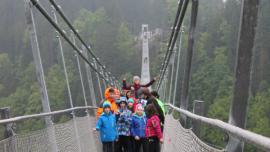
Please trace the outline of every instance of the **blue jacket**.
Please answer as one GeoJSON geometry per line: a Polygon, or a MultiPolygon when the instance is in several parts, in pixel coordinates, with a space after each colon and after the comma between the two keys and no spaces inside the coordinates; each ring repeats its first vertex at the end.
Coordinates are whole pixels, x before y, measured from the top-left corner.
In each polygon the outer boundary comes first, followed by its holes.
{"type": "Polygon", "coordinates": [[[97,124],[96,123],[96,128],[99,132],[100,130],[100,138],[102,142],[108,142],[115,141],[117,138],[116,124],[116,120],[115,115],[110,112],[109,114],[105,114],[104,111],[99,118],[97,124]]]}
{"type": "Polygon", "coordinates": [[[131,132],[132,136],[139,136],[140,138],[144,138],[145,136],[145,129],[147,121],[147,119],[145,115],[141,116],[139,116],[136,114],[135,113],[132,117],[131,132]]]}
{"type": "Polygon", "coordinates": [[[118,135],[129,136],[131,135],[130,130],[131,126],[131,122],[132,112],[131,111],[127,109],[123,110],[124,109],[119,109],[119,113],[117,121],[117,127],[118,135]]]}

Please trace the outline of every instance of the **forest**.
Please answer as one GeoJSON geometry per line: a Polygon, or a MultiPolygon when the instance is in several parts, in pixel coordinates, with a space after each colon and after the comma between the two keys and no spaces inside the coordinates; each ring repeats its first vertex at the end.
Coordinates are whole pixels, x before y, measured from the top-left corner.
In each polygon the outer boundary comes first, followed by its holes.
{"type": "MultiPolygon", "coordinates": [[[[165,52],[172,25],[175,17],[177,6],[177,0],[58,0],[57,1],[82,36],[85,41],[92,45],[94,52],[113,74],[120,80],[126,77],[130,82],[133,75],[140,75],[141,61],[141,47],[139,39],[142,24],[148,24],[151,32],[158,28],[162,30],[162,34],[150,42],[150,60],[151,76],[154,77],[158,75],[165,52]]],[[[233,89],[235,60],[239,27],[241,7],[241,0],[200,0],[192,65],[192,71],[189,95],[190,111],[194,100],[201,100],[206,102],[205,116],[220,119],[227,122],[229,117],[229,110],[233,89]]],[[[29,37],[25,20],[23,0],[0,0],[0,107],[10,107],[12,117],[42,112],[41,101],[38,83],[36,77],[29,37]]],[[[270,0],[261,0],[259,8],[258,21],[256,32],[252,70],[250,95],[246,128],[254,132],[270,137],[270,27],[270,0]]],[[[55,30],[50,25],[38,11],[34,9],[35,19],[48,92],[52,111],[69,108],[67,89],[64,77],[61,58],[55,30]]],[[[74,105],[79,106],[84,104],[74,52],[65,42],[63,45],[74,105]]],[[[227,140],[227,135],[218,130],[203,126],[202,138],[206,143],[220,147],[225,147],[227,140]]],[[[16,125],[16,133],[22,133],[42,128],[44,124],[43,120],[34,120],[23,121],[16,125]]],[[[189,10],[184,19],[181,63],[183,70],[184,58],[187,46],[190,14],[189,10]]],[[[60,117],[55,117],[54,122],[59,123],[67,120],[72,116],[67,115],[60,117]]],[[[244,151],[251,152],[261,151],[247,144],[244,151]]],[[[43,5],[50,11],[50,5],[42,0],[43,5]]],[[[2,138],[3,126],[0,126],[0,137],[2,138]]],[[[89,91],[86,86],[87,98],[90,99],[89,91]]],[[[176,104],[179,105],[180,97],[176,97],[176,104]]],[[[66,28],[62,20],[59,24],[66,28]]],[[[176,84],[179,91],[181,84],[176,84]]],[[[85,71],[83,74],[86,82],[85,71]]],[[[81,60],[81,66],[85,65],[81,60]]]]}

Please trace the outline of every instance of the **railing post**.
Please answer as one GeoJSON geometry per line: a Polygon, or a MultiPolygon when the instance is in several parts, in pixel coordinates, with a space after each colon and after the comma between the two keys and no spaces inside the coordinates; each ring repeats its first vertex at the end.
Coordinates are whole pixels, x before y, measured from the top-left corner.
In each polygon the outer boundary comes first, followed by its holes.
{"type": "Polygon", "coordinates": [[[105,70],[104,72],[105,67],[101,67],[101,71],[104,78],[102,80],[104,88],[104,91],[106,89],[107,85],[106,86],[106,82],[105,78],[106,80],[105,70]],[[103,70],[103,68],[104,68],[104,69],[103,70]]]}
{"type": "MultiPolygon", "coordinates": [[[[234,84],[234,88],[233,97],[230,109],[229,123],[236,126],[241,128],[245,128],[246,122],[246,116],[248,104],[250,87],[251,71],[252,60],[253,54],[254,40],[256,32],[257,20],[258,10],[259,4],[259,0],[243,0],[242,2],[241,15],[238,39],[237,56],[235,67],[235,71],[234,76],[235,77],[234,84]]],[[[229,140],[227,147],[228,152],[242,152],[244,148],[244,143],[230,135],[229,140]]]]}
{"type": "MultiPolygon", "coordinates": [[[[35,24],[34,15],[32,10],[32,6],[29,0],[25,0],[25,11],[26,21],[30,39],[32,50],[35,66],[36,70],[36,74],[38,82],[40,89],[41,97],[43,112],[51,112],[48,94],[46,85],[44,73],[40,53],[38,40],[36,32],[36,28],[35,24]]],[[[52,120],[51,121],[51,116],[46,116],[45,119],[46,126],[51,129],[48,130],[49,139],[48,139],[52,144],[51,148],[52,147],[51,151],[56,152],[58,151],[56,139],[55,135],[55,131],[52,120]]]]}
{"type": "MultiPolygon", "coordinates": [[[[87,62],[84,62],[87,76],[87,79],[89,87],[90,94],[91,106],[96,106],[96,104],[97,106],[95,93],[93,85],[92,76],[91,72],[90,67],[87,62]]],[[[91,128],[92,125],[91,124],[92,119],[91,119],[90,115],[94,116],[95,114],[94,110],[90,110],[90,112],[88,112],[88,109],[85,109],[86,114],[87,118],[87,127],[90,128],[91,128]]],[[[85,47],[84,46],[83,44],[82,46],[82,51],[83,55],[87,58],[88,61],[89,59],[88,54],[85,47]]],[[[89,133],[91,134],[89,138],[90,141],[94,141],[95,140],[93,136],[93,134],[89,133]]],[[[93,150],[96,151],[97,151],[96,147],[93,143],[91,146],[93,146],[93,150]]],[[[85,106],[87,106],[87,103],[85,103],[85,106]]],[[[88,142],[85,143],[89,144],[88,142]]]]}
{"type": "MultiPolygon", "coordinates": [[[[194,102],[193,113],[201,116],[204,116],[205,104],[205,102],[203,101],[195,100],[194,102]]],[[[201,136],[201,122],[193,120],[192,123],[192,129],[193,131],[197,136],[198,137],[200,138],[201,136]]]]}
{"type": "MultiPolygon", "coordinates": [[[[98,82],[98,87],[101,99],[103,99],[103,93],[101,87],[100,80],[99,73],[96,73],[97,81],[98,81],[97,84],[98,82]]],[[[93,58],[95,68],[98,70],[97,63],[97,62],[95,58],[93,58]]]]}
{"type": "MultiPolygon", "coordinates": [[[[76,115],[74,109],[72,112],[73,120],[73,124],[76,138],[76,142],[78,146],[78,151],[81,152],[81,148],[80,137],[78,131],[78,129],[76,119],[76,115]]],[[[71,37],[73,41],[73,43],[76,47],[76,41],[74,35],[74,34],[71,30],[71,37]]],[[[75,58],[76,56],[77,63],[79,63],[78,60],[78,53],[75,53],[75,58]]],[[[69,107],[74,108],[73,102],[71,100],[70,105],[71,106],[69,107]]]]}
{"type": "Polygon", "coordinates": [[[163,96],[162,101],[166,102],[167,104],[166,95],[167,84],[167,80],[166,71],[164,77],[164,78],[162,82],[163,83],[163,87],[162,92],[163,96]]]}
{"type": "Polygon", "coordinates": [[[169,99],[168,98],[169,84],[168,76],[169,72],[169,70],[168,68],[165,72],[165,77],[164,75],[165,79],[165,81],[164,79],[165,83],[164,97],[164,100],[162,100],[168,103],[169,101],[168,102],[169,99]]]}
{"type": "MultiPolygon", "coordinates": [[[[93,85],[92,72],[91,74],[90,65],[89,67],[88,63],[85,62],[85,66],[87,77],[87,79],[89,87],[91,101],[91,105],[94,106],[96,106],[96,100],[95,91],[93,85]]],[[[83,53],[87,59],[89,59],[86,49],[82,44],[82,49],[83,53]]]]}
{"type": "MultiPolygon", "coordinates": [[[[192,0],[192,1],[191,20],[189,32],[189,36],[187,52],[185,66],[184,72],[183,83],[181,93],[181,105],[180,103],[181,108],[186,110],[188,109],[189,101],[188,95],[189,93],[189,83],[191,75],[192,58],[193,54],[193,50],[195,31],[197,19],[198,7],[199,3],[198,0],[192,0]]],[[[184,124],[182,125],[185,126],[186,126],[186,116],[182,115],[181,114],[181,119],[184,124]]]]}
{"type": "MultiPolygon", "coordinates": [[[[5,124],[4,138],[8,138],[14,136],[12,135],[16,135],[15,134],[12,128],[12,123],[8,123],[10,124],[5,124]]],[[[0,108],[1,119],[6,119],[10,118],[10,108],[8,107],[3,107],[5,108],[0,108]]]]}
{"type": "Polygon", "coordinates": [[[179,74],[180,64],[181,56],[182,40],[183,32],[184,34],[183,25],[181,30],[180,28],[181,32],[180,30],[179,46],[177,54],[177,64],[176,71],[175,82],[173,96],[173,105],[176,106],[175,103],[176,105],[176,92],[178,84],[180,86],[181,86],[180,83],[179,81],[178,83],[179,77],[178,79],[179,74]]]}
{"type": "MultiPolygon", "coordinates": [[[[58,33],[57,31],[56,34],[57,32],[57,37],[59,45],[60,52],[63,66],[65,78],[66,80],[67,89],[68,91],[69,100],[72,104],[73,100],[72,102],[72,97],[70,87],[69,80],[66,67],[65,59],[63,51],[62,41],[59,34],[58,33]]],[[[55,8],[53,6],[52,11],[52,13],[54,17],[54,19],[56,23],[57,25],[58,23],[58,21],[57,16],[55,12],[55,8]]]]}
{"type": "Polygon", "coordinates": [[[109,77],[107,72],[105,73],[106,83],[106,87],[109,86],[109,77]]]}
{"type": "Polygon", "coordinates": [[[172,104],[174,103],[173,94],[173,86],[174,86],[176,85],[174,79],[175,79],[174,75],[175,71],[174,67],[175,69],[175,64],[176,50],[176,46],[173,51],[173,52],[170,63],[171,64],[171,68],[170,73],[171,74],[170,77],[170,81],[169,96],[168,94],[169,98],[169,103],[173,103],[172,104]]]}
{"type": "MultiPolygon", "coordinates": [[[[80,60],[77,54],[76,56],[77,64],[80,78],[82,90],[84,100],[85,106],[89,106],[88,105],[86,97],[85,89],[84,85],[83,78],[81,70],[80,60]]],[[[88,115],[88,112],[87,113],[88,115]]]]}
{"type": "MultiPolygon", "coordinates": [[[[3,126],[5,127],[4,134],[4,138],[9,138],[15,135],[15,133],[12,127],[14,123],[8,123],[3,126]]],[[[9,140],[9,145],[4,147],[4,152],[14,151],[15,152],[17,151],[16,144],[16,138],[11,138],[11,140],[9,140]]],[[[10,118],[10,108],[8,107],[3,107],[5,108],[0,108],[0,117],[1,115],[0,119],[6,119],[10,118]]]]}
{"type": "Polygon", "coordinates": [[[113,84],[113,80],[111,76],[111,72],[109,72],[109,78],[110,82],[109,80],[111,86],[115,85],[113,84]]]}

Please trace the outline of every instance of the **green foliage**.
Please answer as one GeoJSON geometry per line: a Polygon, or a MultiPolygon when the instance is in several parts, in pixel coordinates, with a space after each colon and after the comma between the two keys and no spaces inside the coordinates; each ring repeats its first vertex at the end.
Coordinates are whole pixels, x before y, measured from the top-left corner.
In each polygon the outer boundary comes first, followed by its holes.
{"type": "Polygon", "coordinates": [[[52,110],[58,110],[63,109],[68,102],[68,98],[64,98],[68,95],[65,93],[67,87],[66,84],[64,74],[62,71],[60,66],[58,65],[53,65],[49,70],[47,78],[47,85],[49,97],[49,99],[51,103],[52,110]]]}
{"type": "MultiPolygon", "coordinates": [[[[207,116],[211,118],[215,118],[223,121],[226,122],[228,121],[229,107],[231,99],[231,97],[227,96],[223,96],[225,97],[220,97],[216,98],[213,104],[209,107],[208,114],[207,116]]],[[[228,137],[223,131],[206,126],[204,126],[203,129],[203,140],[207,141],[207,142],[220,147],[225,147],[226,143],[226,140],[228,137]]]]}
{"type": "Polygon", "coordinates": [[[16,78],[15,73],[14,66],[9,57],[8,54],[4,53],[2,54],[0,54],[0,87],[0,97],[7,96],[10,92],[14,91],[15,86],[16,84],[16,78]]]}
{"type": "Polygon", "coordinates": [[[267,89],[269,90],[257,94],[255,97],[251,98],[250,103],[249,111],[248,116],[248,124],[247,126],[250,130],[263,135],[270,137],[270,115],[270,99],[269,101],[270,95],[270,89],[267,89]]]}
{"type": "Polygon", "coordinates": [[[128,58],[132,58],[135,54],[135,48],[130,46],[134,46],[135,43],[134,38],[129,31],[129,30],[126,23],[121,23],[121,24],[118,30],[118,35],[116,37],[116,44],[115,44],[119,54],[127,56],[125,57],[128,58]]]}
{"type": "Polygon", "coordinates": [[[89,41],[92,40],[90,41],[94,44],[96,44],[97,38],[96,38],[98,34],[97,28],[100,26],[104,25],[108,20],[105,10],[102,8],[100,9],[99,9],[95,12],[94,13],[85,9],[80,10],[79,15],[74,22],[75,27],[78,29],[80,29],[79,33],[83,36],[83,38],[89,41]]]}

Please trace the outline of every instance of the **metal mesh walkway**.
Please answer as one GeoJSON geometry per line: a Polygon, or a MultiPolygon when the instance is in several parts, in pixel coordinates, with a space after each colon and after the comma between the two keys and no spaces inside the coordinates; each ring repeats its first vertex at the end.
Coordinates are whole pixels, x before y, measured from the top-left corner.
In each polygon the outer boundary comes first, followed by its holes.
{"type": "Polygon", "coordinates": [[[165,120],[164,137],[164,143],[163,152],[173,152],[177,151],[178,152],[223,152],[223,150],[219,150],[212,147],[211,147],[200,140],[192,131],[193,130],[183,128],[179,122],[179,121],[174,119],[172,115],[167,115],[165,120]]]}
{"type": "MultiPolygon", "coordinates": [[[[97,152],[101,150],[98,135],[93,133],[91,130],[95,124],[95,118],[85,116],[87,117],[77,117],[67,122],[61,124],[57,124],[53,126],[55,130],[56,140],[57,146],[59,152],[78,152],[78,146],[79,148],[78,142],[79,140],[80,147],[82,152],[97,152]],[[76,138],[75,133],[74,124],[76,124],[78,129],[79,139],[76,138]]],[[[7,139],[0,141],[0,152],[51,152],[53,144],[48,140],[50,139],[48,133],[53,127],[47,127],[47,128],[29,133],[27,134],[17,135],[7,139]]]]}

